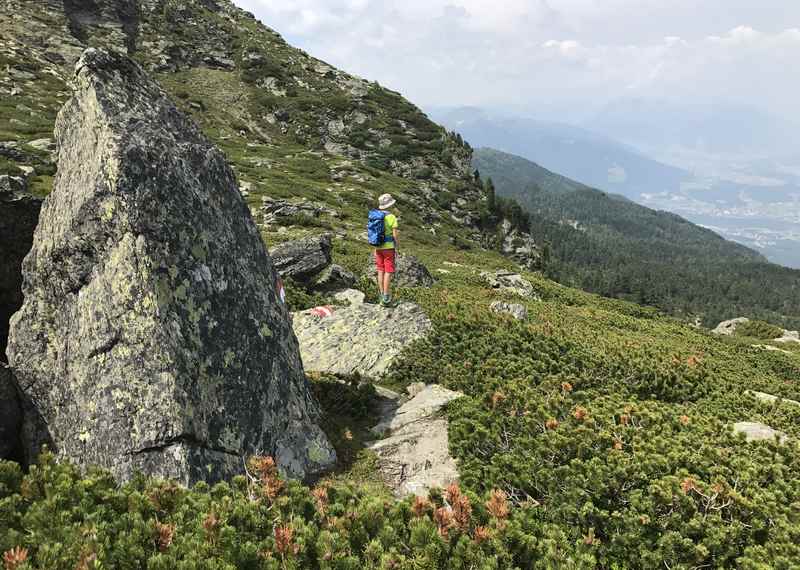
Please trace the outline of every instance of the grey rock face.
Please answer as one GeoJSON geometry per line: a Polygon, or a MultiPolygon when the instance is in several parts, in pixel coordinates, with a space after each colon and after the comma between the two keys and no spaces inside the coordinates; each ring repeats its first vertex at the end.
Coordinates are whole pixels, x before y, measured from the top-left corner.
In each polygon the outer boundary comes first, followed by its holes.
{"type": "MultiPolygon", "coordinates": [[[[315,421],[318,409],[308,390],[288,312],[276,294],[277,275],[224,157],[174,105],[138,65],[123,56],[88,49],[76,65],[73,96],[58,115],[55,132],[59,150],[59,166],[53,191],[45,201],[31,251],[23,265],[25,303],[12,320],[8,354],[18,384],[40,422],[59,455],[81,465],[102,465],[124,480],[136,470],[189,483],[198,480],[214,481],[241,472],[243,456],[257,453],[272,454],[287,474],[296,477],[321,470],[332,462],[335,454],[315,421]]],[[[43,437],[30,429],[25,449],[34,451],[43,437]]]]}
{"type": "Polygon", "coordinates": [[[283,278],[289,278],[298,283],[307,284],[331,264],[331,235],[326,233],[318,236],[312,236],[283,243],[271,249],[270,254],[276,269],[283,278]]]}
{"type": "Polygon", "coordinates": [[[358,374],[377,380],[383,377],[404,348],[414,341],[425,336],[433,325],[418,305],[411,303],[402,303],[391,310],[373,304],[360,304],[334,309],[331,316],[322,317],[316,316],[313,310],[294,313],[293,326],[299,342],[303,362],[306,370],[342,374],[358,374]]]}
{"type": "Polygon", "coordinates": [[[388,436],[368,444],[368,448],[377,454],[379,467],[382,475],[398,496],[415,495],[426,495],[429,489],[436,487],[443,488],[458,480],[457,465],[449,453],[448,426],[446,419],[438,417],[442,406],[464,395],[436,385],[423,385],[409,392],[411,399],[401,404],[397,394],[398,404],[393,407],[387,407],[379,424],[372,428],[374,434],[388,436]]]}
{"type": "Polygon", "coordinates": [[[19,452],[22,417],[19,400],[12,379],[11,370],[0,362],[0,460],[7,459],[16,459],[19,452]]]}
{"type": "MultiPolygon", "coordinates": [[[[398,255],[395,263],[396,269],[392,282],[393,287],[431,287],[435,281],[429,270],[414,256],[410,255],[398,255]]],[[[365,274],[372,279],[377,278],[377,270],[375,264],[374,252],[370,257],[370,263],[365,274]]]]}
{"type": "Polygon", "coordinates": [[[2,175],[0,179],[0,361],[5,361],[10,317],[22,306],[22,261],[31,249],[34,231],[38,221],[42,201],[27,194],[24,179],[2,175]]]}
{"type": "Polygon", "coordinates": [[[490,305],[490,309],[494,312],[501,314],[507,314],[518,320],[522,320],[526,319],[528,315],[528,311],[523,305],[515,303],[508,303],[500,301],[495,301],[490,305]]]}

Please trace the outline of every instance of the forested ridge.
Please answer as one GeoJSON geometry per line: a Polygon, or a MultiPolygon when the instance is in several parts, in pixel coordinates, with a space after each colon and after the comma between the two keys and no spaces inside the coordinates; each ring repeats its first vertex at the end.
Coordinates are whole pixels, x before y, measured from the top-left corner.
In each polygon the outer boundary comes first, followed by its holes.
{"type": "Polygon", "coordinates": [[[705,325],[712,326],[722,320],[740,316],[760,318],[793,329],[800,327],[800,271],[769,263],[759,254],[671,213],[649,209],[621,197],[590,188],[550,172],[527,160],[490,149],[477,149],[473,163],[485,181],[491,179],[498,195],[513,198],[530,214],[530,233],[547,248],[548,258],[544,273],[559,282],[604,295],[655,306],[680,317],[699,317],[705,325]]]}

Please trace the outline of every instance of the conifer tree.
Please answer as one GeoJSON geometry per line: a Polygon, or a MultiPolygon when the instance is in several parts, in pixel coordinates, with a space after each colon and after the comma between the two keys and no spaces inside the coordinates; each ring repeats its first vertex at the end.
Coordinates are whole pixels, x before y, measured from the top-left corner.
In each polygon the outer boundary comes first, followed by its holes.
{"type": "Polygon", "coordinates": [[[485,189],[487,198],[487,206],[490,213],[496,213],[497,204],[495,188],[494,184],[491,178],[488,178],[485,185],[485,189]]]}

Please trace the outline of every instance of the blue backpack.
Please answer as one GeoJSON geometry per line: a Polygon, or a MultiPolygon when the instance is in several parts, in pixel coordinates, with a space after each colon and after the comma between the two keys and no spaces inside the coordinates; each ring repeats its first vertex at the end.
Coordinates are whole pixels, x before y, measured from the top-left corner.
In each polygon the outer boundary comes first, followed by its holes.
{"type": "Polygon", "coordinates": [[[384,244],[388,241],[392,241],[392,237],[387,239],[385,235],[385,226],[384,221],[387,214],[385,211],[374,209],[369,212],[367,230],[368,241],[370,245],[376,246],[380,246],[384,244]]]}

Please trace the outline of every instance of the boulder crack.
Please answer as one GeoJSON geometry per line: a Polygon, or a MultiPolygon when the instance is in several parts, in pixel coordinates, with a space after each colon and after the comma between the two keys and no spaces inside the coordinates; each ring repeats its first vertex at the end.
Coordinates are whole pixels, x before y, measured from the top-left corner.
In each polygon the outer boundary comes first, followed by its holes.
{"type": "Polygon", "coordinates": [[[238,457],[241,455],[238,451],[231,450],[220,446],[214,446],[200,440],[192,434],[181,434],[156,444],[128,452],[131,455],[138,455],[163,451],[167,448],[176,445],[185,445],[210,451],[221,453],[238,457]]]}

